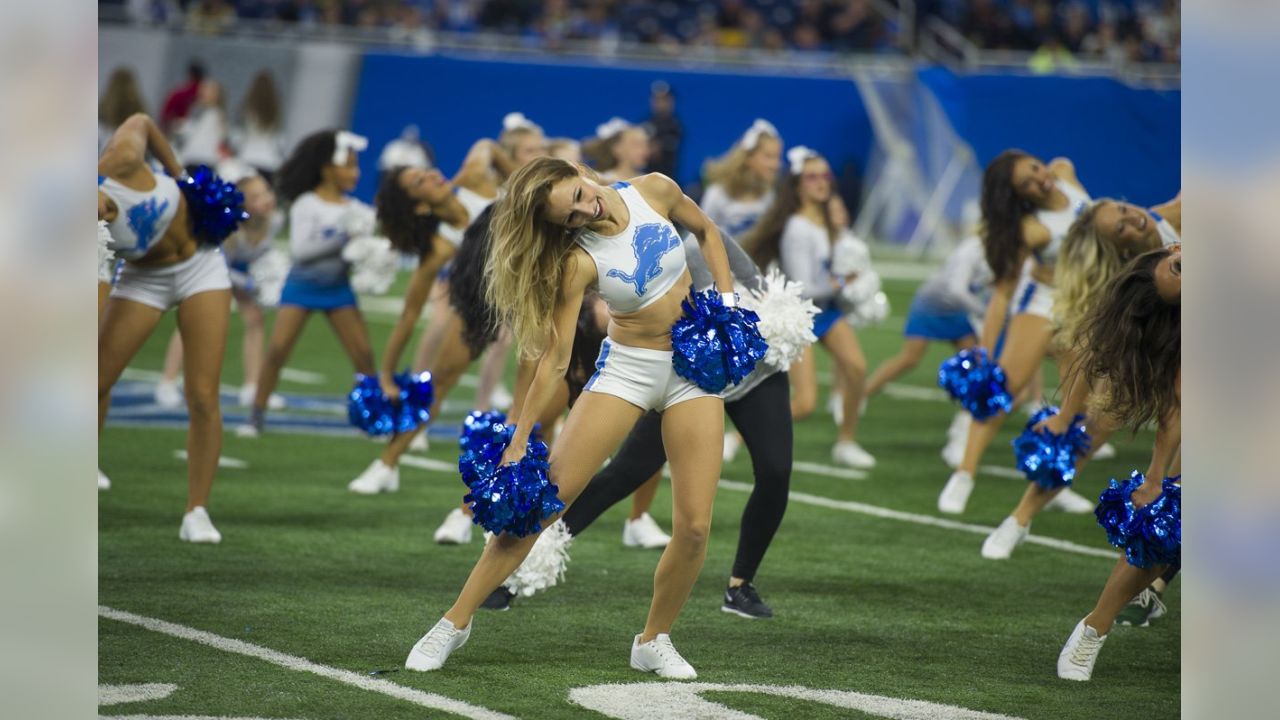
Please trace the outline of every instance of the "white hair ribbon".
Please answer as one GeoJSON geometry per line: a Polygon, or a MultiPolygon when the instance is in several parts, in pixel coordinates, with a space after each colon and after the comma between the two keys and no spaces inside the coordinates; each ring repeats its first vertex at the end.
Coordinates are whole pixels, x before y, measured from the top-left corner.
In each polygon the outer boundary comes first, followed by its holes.
{"type": "Polygon", "coordinates": [[[608,121],[596,127],[596,137],[601,140],[610,138],[617,134],[630,128],[631,124],[619,117],[615,116],[608,121]]]}
{"type": "Polygon", "coordinates": [[[757,118],[750,127],[743,135],[740,141],[741,146],[748,151],[754,150],[757,146],[761,137],[766,134],[779,138],[781,137],[775,126],[767,120],[757,118]]]}
{"type": "Polygon", "coordinates": [[[804,164],[807,160],[820,157],[816,152],[805,146],[795,146],[786,152],[786,154],[791,175],[799,175],[802,171],[804,164]]]}
{"type": "Polygon", "coordinates": [[[335,146],[332,158],[332,163],[339,166],[346,165],[350,152],[363,152],[368,146],[368,138],[345,130],[339,130],[335,136],[335,146]]]}
{"type": "Polygon", "coordinates": [[[522,128],[541,132],[541,127],[534,123],[520,112],[510,112],[505,115],[502,122],[504,132],[522,128]]]}

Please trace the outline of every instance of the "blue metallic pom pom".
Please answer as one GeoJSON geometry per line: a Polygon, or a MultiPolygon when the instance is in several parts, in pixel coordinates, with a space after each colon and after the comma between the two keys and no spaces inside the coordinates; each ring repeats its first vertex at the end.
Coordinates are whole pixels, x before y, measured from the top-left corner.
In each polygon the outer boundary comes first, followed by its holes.
{"type": "Polygon", "coordinates": [[[399,389],[399,396],[393,400],[386,397],[376,376],[357,375],[355,386],[348,396],[348,417],[352,425],[372,436],[380,436],[411,431],[429,420],[433,394],[433,384],[430,372],[415,374],[404,372],[396,375],[394,379],[399,389]]]}
{"type": "Polygon", "coordinates": [[[759,316],[749,309],[725,307],[718,293],[713,290],[697,293],[691,286],[689,299],[682,301],[683,316],[672,325],[673,368],[679,376],[691,381],[706,392],[719,393],[729,385],[739,383],[753,371],[758,361],[765,356],[769,346],[758,330],[759,316]]]}
{"type": "Polygon", "coordinates": [[[1031,481],[1046,489],[1051,489],[1070,485],[1074,477],[1076,460],[1088,453],[1092,440],[1083,426],[1084,415],[1076,415],[1067,431],[1060,435],[1045,430],[1035,431],[1035,426],[1044,420],[1057,414],[1059,408],[1047,406],[1034,413],[1023,432],[1013,440],[1017,468],[1031,481]]]}
{"type": "Polygon", "coordinates": [[[1162,491],[1155,501],[1135,510],[1132,500],[1132,493],[1143,484],[1145,477],[1135,470],[1128,479],[1122,483],[1112,479],[1108,488],[1101,493],[1095,515],[1112,545],[1124,549],[1128,562],[1136,567],[1143,568],[1180,562],[1181,538],[1181,489],[1174,478],[1165,478],[1162,483],[1162,491]]]}
{"type": "Polygon", "coordinates": [[[470,429],[465,422],[460,444],[462,450],[459,466],[463,481],[470,491],[463,499],[473,511],[473,522],[496,534],[504,532],[522,537],[542,531],[541,521],[565,509],[565,505],[558,497],[558,487],[548,480],[548,450],[546,444],[531,434],[524,456],[518,463],[501,465],[501,460],[514,435],[514,426],[495,421],[493,417],[501,413],[472,413],[467,420],[471,422],[470,429]]]}
{"type": "Polygon", "coordinates": [[[974,419],[981,421],[1003,412],[1007,413],[1012,407],[1013,399],[1007,389],[1007,383],[1003,369],[995,362],[988,359],[985,348],[978,347],[960,351],[957,355],[943,362],[939,369],[938,378],[939,385],[968,411],[974,419]]]}
{"type": "Polygon", "coordinates": [[[233,183],[226,182],[208,167],[201,165],[190,175],[179,180],[178,184],[186,198],[194,234],[200,241],[211,244],[219,244],[232,234],[241,222],[248,220],[248,214],[243,207],[243,196],[233,183]]]}

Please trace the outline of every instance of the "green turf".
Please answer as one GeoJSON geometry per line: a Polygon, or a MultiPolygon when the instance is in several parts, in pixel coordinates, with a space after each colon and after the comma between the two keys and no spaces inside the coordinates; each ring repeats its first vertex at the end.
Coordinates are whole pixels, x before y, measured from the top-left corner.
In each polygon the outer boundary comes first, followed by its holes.
{"type": "MultiPolygon", "coordinates": [[[[1179,711],[1179,584],[1166,594],[1171,614],[1147,629],[1116,628],[1088,684],[1067,683],[1054,676],[1055,656],[1074,623],[1090,609],[1111,566],[1108,560],[1025,544],[1008,563],[987,562],[979,557],[980,535],[793,503],[756,581],[777,618],[750,622],[719,612],[719,598],[733,555],[745,492],[721,489],[706,567],[674,632],[678,646],[707,682],[799,685],[930,701],[1026,718],[1175,717],[1179,711]]],[[[481,546],[434,546],[430,534],[464,490],[457,476],[404,466],[401,493],[370,498],[347,494],[344,486],[374,458],[378,448],[366,439],[273,434],[254,441],[227,434],[223,454],[245,460],[250,468],[220,471],[210,510],[225,539],[218,547],[186,545],[176,539],[185,493],[185,468],[172,454],[185,443],[182,431],[107,426],[100,447],[100,463],[115,485],[99,499],[99,600],[102,605],[193,627],[359,673],[397,668],[414,642],[452,601],[481,546]]],[[[441,673],[387,673],[390,681],[525,718],[602,717],[567,702],[570,688],[651,679],[627,668],[629,640],[644,622],[657,552],[624,549],[619,541],[625,502],[575,542],[568,581],[503,613],[477,615],[475,635],[441,673]]],[[[102,709],[104,714],[205,715],[307,718],[399,718],[444,716],[407,702],[107,619],[99,620],[100,683],[175,683],[180,689],[166,699],[102,709]]],[[[948,472],[936,455],[952,412],[947,404],[880,397],[871,401],[859,439],[880,461],[867,480],[844,480],[796,471],[794,490],[929,515],[948,472]]],[[[282,384],[284,391],[335,395],[347,389],[350,367],[323,320],[315,318],[288,366],[325,374],[325,386],[282,384]]],[[[712,693],[714,701],[767,718],[870,717],[809,702],[739,693],[712,693]]],[[[1024,486],[1017,480],[982,476],[963,521],[993,526],[1009,512],[1024,486]]],[[[1096,495],[1108,478],[1147,464],[1150,435],[1119,439],[1120,457],[1091,466],[1079,481],[1081,493],[1096,495]]],[[[1090,516],[1044,514],[1035,522],[1034,533],[1103,548],[1104,538],[1090,516]]],[[[797,426],[797,459],[826,464],[835,428],[820,412],[797,426]]],[[[901,318],[859,334],[872,367],[896,350],[901,318]]],[[[156,371],[171,323],[169,316],[132,365],[156,371]]],[[[946,350],[937,346],[903,383],[927,387],[946,350]]],[[[240,382],[238,325],[233,326],[224,381],[240,382]]],[[[989,451],[986,464],[1010,465],[1009,426],[989,451]]],[[[906,313],[913,283],[889,282],[896,315],[906,313]]],[[[725,478],[750,482],[749,462],[744,452],[723,470],[725,478]]],[[[652,512],[662,526],[670,527],[670,496],[664,483],[652,512]]],[[[392,320],[377,314],[369,319],[375,348],[381,349],[392,320]]],[[[445,442],[434,442],[429,457],[452,462],[457,455],[445,442]]],[[[461,387],[455,396],[464,404],[471,391],[461,387]]]]}

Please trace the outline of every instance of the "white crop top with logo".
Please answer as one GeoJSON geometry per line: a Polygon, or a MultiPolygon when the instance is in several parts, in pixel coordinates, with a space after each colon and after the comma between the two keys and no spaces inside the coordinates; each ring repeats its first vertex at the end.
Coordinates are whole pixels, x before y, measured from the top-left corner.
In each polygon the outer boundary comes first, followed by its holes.
{"type": "Polygon", "coordinates": [[[1036,212],[1036,218],[1050,233],[1050,243],[1034,252],[1035,258],[1042,265],[1051,266],[1055,264],[1063,242],[1071,225],[1091,201],[1090,195],[1072,183],[1060,180],[1055,180],[1056,187],[1066,195],[1068,202],[1066,207],[1060,210],[1040,210],[1036,212]]]}
{"type": "Polygon", "coordinates": [[[1149,213],[1156,222],[1156,229],[1161,240],[1162,247],[1166,247],[1181,243],[1180,233],[1172,225],[1169,221],[1153,211],[1148,211],[1149,213]]]}
{"type": "Polygon", "coordinates": [[[664,295],[682,276],[687,266],[683,245],[672,223],[653,209],[635,188],[626,182],[617,182],[610,186],[618,191],[631,216],[626,228],[617,235],[607,236],[588,231],[582,232],[576,241],[592,258],[597,267],[599,293],[614,313],[630,313],[639,311],[664,295]]]}
{"type": "Polygon", "coordinates": [[[488,198],[466,188],[458,187],[455,191],[455,196],[467,211],[469,216],[466,226],[460,227],[445,223],[440,223],[437,233],[456,248],[460,246],[463,240],[465,230],[473,224],[485,210],[496,201],[498,197],[488,198]]]}
{"type": "Polygon", "coordinates": [[[109,247],[120,257],[127,260],[136,260],[144,257],[164,235],[177,213],[181,199],[181,191],[173,178],[163,174],[154,174],[155,187],[147,191],[134,190],[110,178],[98,176],[98,188],[117,205],[116,219],[108,224],[112,242],[109,247]]]}

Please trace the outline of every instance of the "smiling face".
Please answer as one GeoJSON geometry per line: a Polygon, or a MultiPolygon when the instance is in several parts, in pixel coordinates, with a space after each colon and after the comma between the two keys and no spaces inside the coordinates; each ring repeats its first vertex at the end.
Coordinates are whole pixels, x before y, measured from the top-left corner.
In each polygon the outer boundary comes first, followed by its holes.
{"type": "Polygon", "coordinates": [[[1170,304],[1180,304],[1181,294],[1181,248],[1179,244],[1172,248],[1170,253],[1155,266],[1154,279],[1157,291],[1161,298],[1170,304]]]}
{"type": "Polygon", "coordinates": [[[772,183],[776,178],[781,165],[782,145],[779,139],[765,134],[758,141],[755,148],[748,155],[746,164],[750,171],[762,180],[772,183]]]}
{"type": "Polygon", "coordinates": [[[400,171],[397,181],[400,188],[414,201],[434,206],[439,205],[445,201],[452,192],[453,188],[451,184],[439,170],[410,167],[400,171]]]}
{"type": "Polygon", "coordinates": [[[276,210],[277,206],[276,196],[271,187],[261,176],[254,175],[241,181],[237,186],[244,196],[244,208],[251,218],[255,218],[268,216],[276,210]]]}
{"type": "Polygon", "coordinates": [[[1051,197],[1054,189],[1054,177],[1046,165],[1037,158],[1028,156],[1017,159],[1014,164],[1010,181],[1016,195],[1023,200],[1037,206],[1045,206],[1051,197]]]}
{"type": "Polygon", "coordinates": [[[1107,201],[1100,204],[1096,212],[1094,220],[1096,230],[1103,239],[1116,245],[1122,252],[1139,253],[1159,247],[1160,241],[1155,220],[1148,211],[1130,203],[1119,201],[1107,201]]]}
{"type": "Polygon", "coordinates": [[[805,161],[799,177],[799,194],[802,201],[820,204],[824,204],[830,200],[832,191],[832,177],[830,168],[826,160],[821,158],[812,158],[805,161]]]}
{"type": "Polygon", "coordinates": [[[330,181],[343,193],[351,193],[357,185],[360,177],[360,170],[358,164],[358,153],[350,150],[347,154],[347,161],[344,165],[326,164],[322,171],[322,179],[330,181]]]}
{"type": "Polygon", "coordinates": [[[577,175],[557,182],[552,186],[547,198],[545,209],[545,218],[551,223],[572,230],[604,218],[606,210],[603,188],[584,177],[577,175]]]}
{"type": "Polygon", "coordinates": [[[612,152],[619,165],[631,169],[641,170],[648,164],[650,151],[648,136],[643,128],[633,127],[622,132],[614,146],[612,152]]]}

